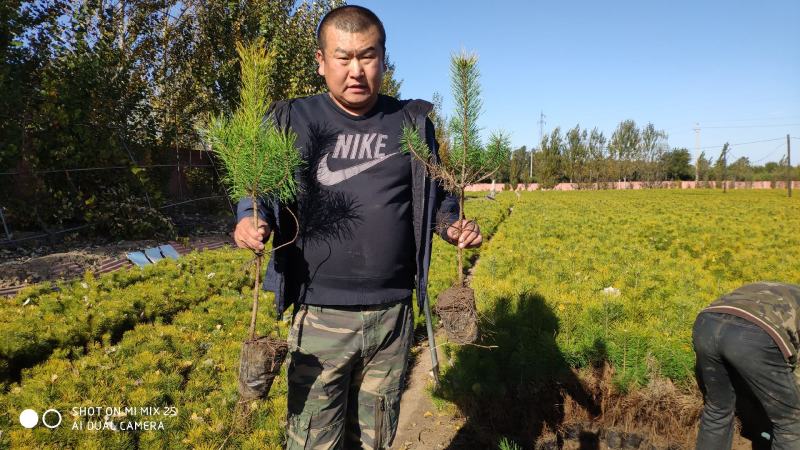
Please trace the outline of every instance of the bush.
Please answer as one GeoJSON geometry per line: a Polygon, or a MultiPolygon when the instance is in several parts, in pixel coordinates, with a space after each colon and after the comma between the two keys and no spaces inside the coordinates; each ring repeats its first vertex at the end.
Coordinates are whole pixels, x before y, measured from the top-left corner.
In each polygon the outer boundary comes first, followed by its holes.
{"type": "Polygon", "coordinates": [[[148,205],[147,198],[133,194],[127,185],[119,185],[107,189],[86,201],[86,208],[84,212],[85,220],[91,225],[91,229],[95,234],[112,237],[116,239],[138,239],[171,238],[175,237],[175,229],[171,219],[164,215],[158,210],[148,205]]]}
{"type": "MultiPolygon", "coordinates": [[[[210,295],[207,300],[177,315],[172,323],[141,324],[126,332],[121,340],[113,345],[107,334],[100,342],[94,342],[81,354],[68,356],[66,351],[58,349],[46,363],[24,371],[22,383],[13,385],[7,395],[0,397],[0,427],[11,432],[0,435],[0,446],[15,448],[218,448],[225,442],[233,448],[279,448],[284,438],[281,422],[285,416],[285,373],[275,380],[270,400],[257,403],[251,417],[236,416],[239,347],[246,336],[249,313],[249,291],[245,289],[210,295]],[[163,423],[164,430],[129,432],[72,430],[73,422],[103,421],[105,417],[75,417],[70,414],[73,408],[82,406],[157,407],[161,409],[159,415],[136,414],[109,418],[119,426],[119,421],[154,421],[163,423]],[[26,407],[42,412],[50,407],[59,410],[65,419],[62,426],[52,431],[40,426],[32,430],[24,430],[14,423],[26,407]]],[[[286,335],[286,325],[274,321],[274,310],[268,306],[262,312],[267,318],[262,325],[265,332],[286,335]]]]}

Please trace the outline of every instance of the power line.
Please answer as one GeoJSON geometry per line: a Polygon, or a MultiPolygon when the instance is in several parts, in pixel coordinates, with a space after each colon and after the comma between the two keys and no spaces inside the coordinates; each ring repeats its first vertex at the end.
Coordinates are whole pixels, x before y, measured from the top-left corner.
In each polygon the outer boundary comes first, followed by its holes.
{"type": "Polygon", "coordinates": [[[777,150],[783,147],[784,145],[785,144],[781,143],[780,144],[770,151],[770,153],[766,156],[758,160],[751,162],[754,163],[758,163],[763,161],[772,156],[775,152],[777,150]]]}
{"type": "Polygon", "coordinates": [[[800,123],[796,123],[792,124],[768,125],[747,125],[725,126],[707,126],[701,127],[704,129],[731,129],[754,128],[764,128],[779,127],[783,127],[800,126],[800,123]]]}
{"type": "MultiPolygon", "coordinates": [[[[758,143],[769,142],[780,140],[784,140],[786,138],[784,137],[779,137],[781,138],[777,138],[761,140],[748,142],[738,143],[729,143],[730,146],[739,145],[745,145],[758,143]]],[[[725,144],[720,144],[720,145],[701,147],[697,148],[700,150],[709,149],[717,149],[723,146],[725,144]]]]}
{"type": "Polygon", "coordinates": [[[789,115],[791,116],[771,117],[760,118],[740,119],[714,120],[701,120],[698,122],[707,123],[718,123],[741,122],[757,122],[761,121],[782,120],[794,120],[800,118],[800,116],[795,116],[789,115]]]}

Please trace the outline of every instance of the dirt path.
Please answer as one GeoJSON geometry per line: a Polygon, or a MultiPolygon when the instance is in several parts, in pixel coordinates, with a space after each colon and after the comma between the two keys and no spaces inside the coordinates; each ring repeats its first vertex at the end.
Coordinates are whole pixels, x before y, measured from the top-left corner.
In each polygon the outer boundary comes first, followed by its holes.
{"type": "MultiPolygon", "coordinates": [[[[433,385],[431,366],[430,352],[427,341],[418,344],[412,351],[412,368],[409,374],[407,389],[402,395],[400,414],[397,433],[392,448],[393,450],[432,449],[441,449],[451,447],[453,439],[466,422],[465,418],[459,417],[456,412],[438,411],[432,400],[429,392],[433,385]]],[[[466,273],[467,286],[479,261],[481,254],[477,254],[472,266],[466,273]]],[[[443,334],[436,337],[437,342],[444,342],[445,338],[443,334]]],[[[439,352],[440,365],[446,364],[442,357],[442,352],[439,352]]],[[[513,210],[512,206],[503,221],[507,219],[513,210]]],[[[486,236],[486,244],[493,236],[486,236]]]]}
{"type": "Polygon", "coordinates": [[[407,388],[402,397],[398,428],[392,450],[426,450],[447,448],[458,431],[464,424],[465,420],[448,413],[437,411],[429,393],[433,383],[431,372],[431,360],[427,342],[422,342],[413,349],[413,367],[410,371],[407,388]]]}

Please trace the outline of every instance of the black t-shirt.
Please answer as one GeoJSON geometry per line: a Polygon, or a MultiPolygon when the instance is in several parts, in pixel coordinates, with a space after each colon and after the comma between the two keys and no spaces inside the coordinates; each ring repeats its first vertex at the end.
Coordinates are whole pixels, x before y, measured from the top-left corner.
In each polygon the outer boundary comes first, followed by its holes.
{"type": "Polygon", "coordinates": [[[392,97],[380,96],[373,110],[362,116],[353,116],[340,109],[326,93],[293,101],[289,121],[291,128],[298,136],[296,144],[306,162],[301,179],[297,211],[300,224],[300,235],[290,252],[290,275],[302,284],[299,302],[317,305],[365,305],[385,303],[410,297],[415,273],[410,156],[401,150],[400,141],[404,116],[401,103],[392,97]]]}

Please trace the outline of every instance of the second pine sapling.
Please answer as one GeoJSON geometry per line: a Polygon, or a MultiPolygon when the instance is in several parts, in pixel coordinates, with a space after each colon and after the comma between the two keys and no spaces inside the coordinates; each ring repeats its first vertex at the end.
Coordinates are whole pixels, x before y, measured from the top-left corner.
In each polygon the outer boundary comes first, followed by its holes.
{"type": "MultiPolygon", "coordinates": [[[[482,145],[478,120],[482,105],[476,54],[462,53],[451,56],[451,84],[455,107],[455,112],[449,124],[449,134],[452,138],[452,142],[440,147],[439,157],[435,158],[431,150],[415,128],[404,126],[402,141],[405,150],[424,164],[430,177],[440,183],[444,189],[457,196],[460,208],[459,219],[454,226],[460,234],[462,226],[465,222],[464,208],[466,187],[492,176],[499,168],[509,152],[510,144],[508,136],[501,132],[491,134],[488,145],[482,145]]],[[[458,310],[453,318],[460,321],[466,317],[470,323],[454,324],[453,331],[462,330],[461,337],[450,335],[455,341],[474,342],[477,336],[474,294],[465,284],[464,271],[464,248],[457,246],[457,285],[440,295],[437,308],[441,313],[444,306],[443,297],[453,293],[457,298],[458,310]]],[[[445,322],[445,329],[450,329],[445,322]]]]}

